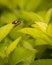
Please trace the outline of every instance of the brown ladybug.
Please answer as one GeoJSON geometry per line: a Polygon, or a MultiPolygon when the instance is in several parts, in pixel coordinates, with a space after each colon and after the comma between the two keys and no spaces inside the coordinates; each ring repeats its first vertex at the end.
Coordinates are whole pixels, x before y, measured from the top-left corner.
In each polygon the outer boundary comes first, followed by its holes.
{"type": "Polygon", "coordinates": [[[17,24],[21,22],[19,20],[15,20],[11,23],[13,24],[17,24]]]}

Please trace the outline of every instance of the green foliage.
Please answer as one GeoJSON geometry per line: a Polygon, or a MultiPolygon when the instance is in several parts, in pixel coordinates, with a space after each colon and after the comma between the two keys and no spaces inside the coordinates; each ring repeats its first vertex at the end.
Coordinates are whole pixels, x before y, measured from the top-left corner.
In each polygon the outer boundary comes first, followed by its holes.
{"type": "Polygon", "coordinates": [[[0,65],[52,65],[52,0],[0,0],[0,65]],[[16,19],[18,21],[15,25],[16,19]],[[13,21],[14,23],[12,23],[13,21]],[[18,23],[19,22],[21,23],[18,23]]]}
{"type": "Polygon", "coordinates": [[[0,41],[1,43],[1,39],[2,41],[8,34],[14,26],[14,24],[10,24],[12,23],[8,24],[0,28],[0,41]]]}
{"type": "MultiPolygon", "coordinates": [[[[17,47],[13,54],[11,54],[11,56],[9,58],[9,65],[14,65],[18,63],[24,61],[29,59],[27,58],[31,58],[29,57],[34,56],[34,52],[36,52],[36,50],[29,50],[25,48],[21,47],[17,47]]],[[[29,60],[30,62],[30,59],[29,60]]]]}
{"type": "Polygon", "coordinates": [[[52,59],[41,59],[43,60],[38,60],[32,63],[31,65],[52,65],[52,59]]]}
{"type": "Polygon", "coordinates": [[[44,19],[46,23],[49,23],[51,21],[52,11],[52,7],[46,14],[44,19]]]}
{"type": "Polygon", "coordinates": [[[17,18],[16,14],[15,14],[11,12],[12,13],[8,12],[4,12],[1,17],[2,24],[10,23],[15,20],[17,20],[17,18]]]}
{"type": "Polygon", "coordinates": [[[52,25],[51,22],[48,26],[47,32],[52,38],[52,25]]]}
{"type": "Polygon", "coordinates": [[[13,42],[9,45],[6,51],[6,55],[8,56],[16,47],[18,43],[21,38],[20,36],[19,38],[18,38],[13,42]]]}

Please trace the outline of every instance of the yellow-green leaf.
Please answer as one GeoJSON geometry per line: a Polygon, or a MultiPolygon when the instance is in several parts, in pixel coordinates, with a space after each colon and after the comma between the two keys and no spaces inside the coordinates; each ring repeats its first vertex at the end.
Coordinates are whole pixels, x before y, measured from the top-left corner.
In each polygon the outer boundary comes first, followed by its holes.
{"type": "Polygon", "coordinates": [[[8,56],[17,46],[17,45],[19,42],[21,38],[20,36],[19,38],[18,38],[9,45],[6,51],[6,55],[8,56]]]}
{"type": "Polygon", "coordinates": [[[24,42],[23,45],[24,47],[30,50],[34,50],[30,43],[26,42],[28,41],[22,41],[24,42]]]}
{"type": "Polygon", "coordinates": [[[39,38],[44,40],[50,43],[52,42],[50,38],[43,32],[40,30],[36,28],[24,28],[18,31],[21,32],[25,34],[29,34],[30,35],[36,39],[40,39],[39,38]]]}
{"type": "Polygon", "coordinates": [[[52,25],[51,22],[48,26],[47,30],[48,36],[49,34],[52,38],[52,25]]]}
{"type": "Polygon", "coordinates": [[[37,39],[35,42],[36,47],[37,46],[49,44],[47,42],[41,39],[37,39]]]}
{"type": "Polygon", "coordinates": [[[9,23],[10,23],[15,20],[17,20],[17,18],[16,14],[9,12],[11,13],[7,12],[4,12],[1,16],[1,20],[2,24],[9,23]]]}
{"type": "Polygon", "coordinates": [[[38,28],[44,32],[44,30],[45,32],[47,28],[47,24],[43,22],[35,22],[35,24],[33,24],[30,26],[38,28]]]}
{"type": "Polygon", "coordinates": [[[52,7],[46,14],[44,20],[46,23],[49,23],[52,15],[52,7]]]}
{"type": "Polygon", "coordinates": [[[14,26],[15,25],[11,23],[9,24],[8,24],[2,27],[0,27],[0,42],[6,37],[14,26]]]}
{"type": "Polygon", "coordinates": [[[23,47],[20,46],[16,47],[15,51],[12,53],[10,55],[8,61],[9,59],[9,65],[15,65],[21,62],[25,61],[29,62],[28,61],[30,62],[30,60],[33,61],[31,59],[32,55],[35,59],[35,53],[36,55],[37,51],[36,49],[32,50],[24,48],[24,47],[23,47]]]}
{"type": "Polygon", "coordinates": [[[35,20],[39,21],[43,21],[43,18],[38,15],[38,14],[31,12],[21,11],[21,15],[23,19],[28,20],[26,21],[30,20],[37,21],[35,20]]]}
{"type": "Polygon", "coordinates": [[[31,64],[32,65],[52,65],[52,59],[40,59],[36,61],[31,64]]]}

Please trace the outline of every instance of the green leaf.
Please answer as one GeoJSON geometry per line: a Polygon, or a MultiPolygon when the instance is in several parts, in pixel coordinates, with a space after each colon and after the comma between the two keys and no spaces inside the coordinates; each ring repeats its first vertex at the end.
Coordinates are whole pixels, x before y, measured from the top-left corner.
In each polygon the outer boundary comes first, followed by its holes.
{"type": "Polygon", "coordinates": [[[8,56],[13,50],[14,52],[14,50],[17,46],[21,38],[20,36],[19,38],[18,38],[10,44],[6,50],[6,55],[8,56]]]}
{"type": "MultiPolygon", "coordinates": [[[[51,31],[52,32],[51,30],[52,26],[52,24],[47,25],[46,23],[42,22],[34,22],[36,23],[31,25],[32,27],[40,29],[43,33],[41,34],[45,34],[48,38],[49,37],[50,40],[51,41],[51,38],[48,36],[51,36],[52,35],[51,31]]],[[[46,44],[46,41],[41,39],[40,40],[45,42],[46,44]]],[[[42,43],[40,42],[39,40],[40,44],[42,43]]],[[[51,42],[51,43],[52,43],[52,42],[51,42]]]]}
{"type": "Polygon", "coordinates": [[[40,30],[36,28],[24,28],[18,31],[25,34],[28,34],[35,38],[36,39],[40,39],[38,38],[45,40],[47,42],[51,43],[52,42],[50,38],[43,32],[40,30]]]}
{"type": "Polygon", "coordinates": [[[51,23],[48,25],[47,32],[50,37],[52,37],[52,25],[51,23]]]}
{"type": "Polygon", "coordinates": [[[12,21],[17,20],[17,17],[15,13],[9,12],[4,12],[1,16],[1,20],[2,24],[11,23],[12,21]]]}
{"type": "Polygon", "coordinates": [[[13,29],[10,33],[9,36],[13,39],[15,39],[21,35],[22,34],[17,31],[17,30],[21,29],[24,25],[24,23],[22,22],[14,28],[13,29]]]}
{"type": "Polygon", "coordinates": [[[29,21],[29,20],[36,21],[36,20],[39,21],[43,21],[43,19],[37,14],[33,12],[21,11],[21,17],[26,20],[29,21]]]}
{"type": "Polygon", "coordinates": [[[35,42],[35,46],[45,45],[49,44],[47,42],[41,39],[37,39],[35,42]]]}
{"type": "Polygon", "coordinates": [[[21,62],[17,64],[15,65],[31,65],[27,62],[21,62]]]}
{"type": "Polygon", "coordinates": [[[28,49],[30,50],[34,50],[30,43],[26,41],[23,41],[23,46],[28,49]]]}
{"type": "Polygon", "coordinates": [[[52,59],[40,59],[42,60],[38,60],[32,63],[31,65],[52,65],[52,59]]]}
{"type": "Polygon", "coordinates": [[[30,25],[33,27],[35,27],[39,29],[44,32],[46,32],[47,27],[48,25],[46,23],[42,22],[37,22],[36,20],[35,24],[30,25]]]}
{"type": "Polygon", "coordinates": [[[30,65],[34,60],[34,56],[32,56],[28,58],[22,62],[17,63],[17,65],[30,65]]]}
{"type": "Polygon", "coordinates": [[[0,43],[0,56],[3,58],[7,57],[6,56],[5,51],[7,48],[7,47],[9,44],[10,43],[13,41],[7,37],[0,43]]]}
{"type": "Polygon", "coordinates": [[[41,10],[37,12],[37,14],[43,17],[45,16],[46,10],[41,10]]]}
{"type": "Polygon", "coordinates": [[[29,57],[34,56],[35,52],[36,54],[36,49],[32,50],[27,49],[23,47],[17,47],[14,52],[10,55],[9,60],[9,65],[14,65],[20,63],[18,62],[22,62],[29,58],[29,57]]]}
{"type": "Polygon", "coordinates": [[[11,23],[9,24],[8,24],[2,27],[0,27],[0,42],[7,36],[14,26],[15,25],[11,23]]]}
{"type": "Polygon", "coordinates": [[[44,20],[47,24],[50,22],[52,14],[52,7],[46,14],[44,20]]]}
{"type": "Polygon", "coordinates": [[[35,38],[40,37],[40,33],[37,32],[41,32],[41,31],[35,28],[24,28],[18,31],[21,32],[25,34],[28,34],[34,37],[35,38]],[[38,33],[38,34],[37,35],[37,33],[38,33]]]}

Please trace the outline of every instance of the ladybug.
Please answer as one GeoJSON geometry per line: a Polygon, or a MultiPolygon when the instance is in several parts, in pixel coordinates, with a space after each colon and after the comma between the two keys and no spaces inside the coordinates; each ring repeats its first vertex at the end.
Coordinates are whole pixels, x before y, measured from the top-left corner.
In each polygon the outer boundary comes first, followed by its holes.
{"type": "Polygon", "coordinates": [[[15,20],[11,23],[13,24],[17,24],[21,22],[19,20],[15,20]]]}

